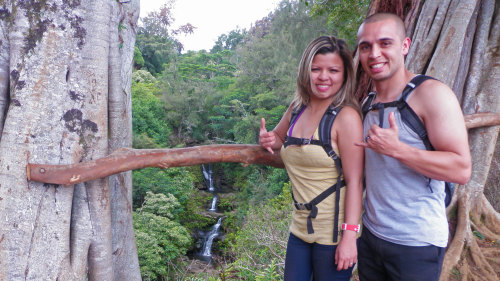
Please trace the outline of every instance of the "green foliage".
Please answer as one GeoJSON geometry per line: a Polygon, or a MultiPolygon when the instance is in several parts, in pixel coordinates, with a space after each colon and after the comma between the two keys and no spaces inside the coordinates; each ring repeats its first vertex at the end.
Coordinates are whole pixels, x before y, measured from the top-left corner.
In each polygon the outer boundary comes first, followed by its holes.
{"type": "Polygon", "coordinates": [[[146,280],[154,280],[161,279],[167,275],[167,262],[172,261],[182,255],[185,255],[192,243],[191,237],[187,229],[172,219],[174,216],[173,210],[180,205],[172,195],[156,194],[148,192],[145,201],[144,206],[137,211],[133,213],[134,227],[141,271],[142,276],[146,280]]]}
{"type": "Polygon", "coordinates": [[[152,37],[144,34],[138,33],[136,40],[136,45],[139,49],[145,61],[144,66],[146,69],[154,75],[157,75],[162,72],[164,65],[174,59],[178,52],[175,49],[176,43],[173,39],[169,38],[152,37]]]}
{"type": "Polygon", "coordinates": [[[218,39],[213,47],[210,52],[211,53],[215,53],[220,52],[224,50],[236,50],[236,47],[241,43],[244,38],[246,31],[237,29],[238,30],[233,30],[228,33],[230,34],[223,34],[218,37],[218,39]]]}
{"type": "Polygon", "coordinates": [[[132,83],[132,109],[133,113],[132,120],[133,132],[134,136],[143,136],[140,138],[135,138],[134,148],[147,148],[166,147],[168,138],[171,132],[171,130],[167,123],[165,123],[165,112],[162,106],[159,98],[155,95],[158,91],[154,83],[139,83],[132,83]],[[145,140],[152,140],[153,143],[143,141],[145,140]]]}
{"type": "Polygon", "coordinates": [[[314,19],[310,18],[308,7],[295,1],[282,1],[278,10],[270,17],[264,19],[255,25],[253,29],[248,32],[241,47],[236,50],[239,60],[237,65],[240,72],[238,79],[239,96],[230,100],[233,105],[242,105],[237,114],[232,115],[235,122],[234,137],[237,142],[256,142],[260,118],[266,118],[269,129],[273,128],[278,122],[291,101],[296,88],[296,78],[299,62],[305,46],[313,39],[321,35],[330,34],[325,28],[327,21],[326,17],[319,16],[314,19]]]}
{"type": "Polygon", "coordinates": [[[134,63],[134,67],[135,69],[139,69],[143,67],[144,67],[145,61],[143,57],[141,52],[137,46],[135,46],[134,49],[134,55],[133,59],[134,63]]]}
{"type": "Polygon", "coordinates": [[[264,168],[252,167],[246,167],[250,172],[245,179],[245,185],[240,189],[239,198],[245,198],[249,205],[258,205],[272,198],[274,198],[281,193],[284,183],[288,182],[288,176],[286,172],[287,170],[269,167],[264,168]]]}
{"type": "Polygon", "coordinates": [[[175,58],[182,49],[182,44],[176,39],[176,35],[182,33],[188,33],[193,31],[191,30],[173,30],[171,27],[174,21],[171,13],[175,0],[168,0],[165,4],[160,7],[159,11],[154,11],[150,13],[145,17],[141,19],[141,23],[136,40],[136,45],[140,50],[145,60],[145,66],[153,75],[157,75],[163,71],[163,65],[175,58]]]}
{"type": "Polygon", "coordinates": [[[269,264],[267,268],[266,268],[256,276],[256,281],[270,281],[281,280],[281,274],[280,276],[277,272],[277,269],[275,261],[275,259],[273,259],[271,263],[272,264],[269,264]]]}
{"type": "Polygon", "coordinates": [[[357,44],[357,30],[366,16],[370,0],[328,0],[326,1],[317,1],[312,8],[312,12],[314,16],[324,15],[328,15],[328,26],[330,29],[335,31],[333,35],[345,40],[353,51],[357,44]]]}
{"type": "Polygon", "coordinates": [[[165,195],[172,194],[178,201],[181,205],[172,213],[176,214],[181,213],[186,205],[188,200],[194,191],[193,180],[189,172],[184,168],[171,168],[167,169],[151,168],[143,168],[145,169],[133,170],[133,204],[135,209],[143,205],[146,197],[147,192],[160,193],[165,195]]]}
{"type": "MultiPolygon", "coordinates": [[[[143,83],[146,84],[141,86],[148,86],[153,88],[147,90],[156,95],[157,94],[159,90],[156,88],[156,84],[157,80],[149,71],[145,70],[137,70],[132,73],[132,81],[136,83],[143,83]]],[[[134,92],[138,90],[133,88],[134,92]]],[[[138,86],[137,84],[135,85],[133,83],[133,86],[138,86]]]]}
{"type": "Polygon", "coordinates": [[[146,197],[145,204],[141,207],[140,211],[150,213],[159,216],[165,217],[170,219],[174,219],[174,215],[176,210],[181,206],[175,197],[171,194],[160,194],[162,193],[155,194],[148,191],[146,197]]]}
{"type": "MultiPolygon", "coordinates": [[[[176,61],[165,65],[165,70],[162,75],[161,86],[166,109],[166,115],[167,119],[177,133],[177,143],[203,143],[209,139],[226,138],[226,133],[223,128],[213,122],[212,118],[221,118],[218,105],[226,90],[235,82],[233,75],[236,66],[231,62],[234,51],[225,51],[213,54],[202,52],[189,52],[176,61]]],[[[230,115],[230,112],[223,112],[230,115]]]]}
{"type": "Polygon", "coordinates": [[[217,219],[205,215],[209,203],[212,199],[212,195],[208,193],[199,192],[195,192],[189,197],[185,208],[183,212],[179,214],[179,220],[182,224],[184,226],[192,232],[199,230],[208,230],[213,225],[217,222],[217,219]]]}
{"type": "Polygon", "coordinates": [[[245,223],[237,233],[227,234],[232,244],[232,253],[236,260],[232,264],[234,272],[235,278],[241,280],[274,280],[278,276],[282,276],[286,246],[289,234],[289,226],[291,219],[291,200],[290,185],[285,183],[281,194],[277,197],[266,202],[268,203],[251,206],[248,212],[245,223]],[[258,272],[257,276],[262,279],[254,279],[256,276],[255,272],[258,272]]]}

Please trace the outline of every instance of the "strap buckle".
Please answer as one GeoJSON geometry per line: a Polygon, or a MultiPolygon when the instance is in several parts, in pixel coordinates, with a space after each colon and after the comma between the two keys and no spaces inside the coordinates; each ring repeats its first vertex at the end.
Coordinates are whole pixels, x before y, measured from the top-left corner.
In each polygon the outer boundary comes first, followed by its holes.
{"type": "Polygon", "coordinates": [[[296,209],[299,210],[308,210],[311,208],[307,208],[307,204],[309,203],[301,203],[295,202],[297,203],[294,203],[296,209]]]}
{"type": "Polygon", "coordinates": [[[335,160],[339,157],[338,156],[335,152],[336,151],[330,150],[332,151],[328,152],[328,156],[333,159],[335,160]]]}
{"type": "Polygon", "coordinates": [[[311,143],[311,139],[303,139],[302,142],[303,145],[309,145],[311,143]]]}

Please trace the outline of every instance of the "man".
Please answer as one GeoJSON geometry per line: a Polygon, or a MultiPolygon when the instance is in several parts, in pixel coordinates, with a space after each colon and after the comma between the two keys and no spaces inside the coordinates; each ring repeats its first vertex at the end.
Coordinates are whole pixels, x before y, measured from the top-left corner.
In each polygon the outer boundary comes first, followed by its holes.
{"type": "MultiPolygon", "coordinates": [[[[359,248],[359,270],[360,280],[427,280],[438,280],[448,239],[448,227],[444,202],[444,181],[464,184],[469,180],[471,173],[471,162],[466,129],[462,112],[456,97],[450,88],[438,80],[430,79],[415,88],[407,100],[409,105],[423,122],[430,141],[435,150],[427,150],[418,135],[402,122],[400,112],[394,107],[384,108],[383,124],[379,123],[380,117],[377,111],[368,112],[364,121],[364,132],[365,142],[356,144],[365,147],[366,194],[363,219],[364,226],[359,248]]],[[[392,102],[398,99],[406,85],[415,75],[405,68],[404,59],[409,49],[411,41],[406,37],[404,24],[400,18],[393,14],[379,13],[369,17],[363,22],[358,31],[358,47],[359,59],[365,72],[371,77],[375,84],[376,94],[372,104],[392,102]]]]}

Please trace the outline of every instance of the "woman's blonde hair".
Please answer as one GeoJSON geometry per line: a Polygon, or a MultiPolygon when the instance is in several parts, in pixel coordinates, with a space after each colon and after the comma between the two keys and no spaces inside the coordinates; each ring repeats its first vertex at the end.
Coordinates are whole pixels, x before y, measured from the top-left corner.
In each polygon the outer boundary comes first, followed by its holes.
{"type": "Polygon", "coordinates": [[[353,59],[351,54],[345,41],[336,38],[332,36],[321,36],[310,42],[304,51],[301,60],[299,64],[297,80],[297,89],[291,105],[296,109],[302,105],[306,106],[309,102],[310,95],[312,94],[311,75],[311,65],[315,55],[322,54],[335,53],[339,55],[342,60],[344,67],[344,79],[342,87],[339,90],[334,96],[332,102],[332,106],[336,107],[348,105],[354,108],[360,113],[360,109],[359,104],[354,94],[355,86],[355,76],[353,66],[353,59]]]}

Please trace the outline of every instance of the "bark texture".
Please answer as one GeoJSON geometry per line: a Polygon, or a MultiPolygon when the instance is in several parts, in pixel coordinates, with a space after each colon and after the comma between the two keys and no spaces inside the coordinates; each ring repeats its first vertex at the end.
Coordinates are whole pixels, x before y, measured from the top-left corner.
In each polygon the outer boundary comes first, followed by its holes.
{"type": "MultiPolygon", "coordinates": [[[[408,69],[415,73],[422,73],[436,77],[451,87],[462,105],[464,114],[485,113],[499,114],[500,107],[500,2],[493,0],[468,0],[408,1],[404,9],[394,10],[400,0],[371,1],[370,13],[387,11],[398,13],[407,25],[407,33],[413,40],[406,62],[408,69]]],[[[473,167],[472,179],[464,186],[457,186],[453,202],[448,208],[451,235],[440,280],[500,280],[500,270],[500,216],[484,195],[484,188],[489,175],[497,177],[499,170],[490,172],[500,127],[498,126],[470,129],[469,136],[473,167]]],[[[358,93],[367,92],[371,85],[369,79],[358,69],[361,75],[358,93]]]]}
{"type": "MultiPolygon", "coordinates": [[[[138,13],[138,0],[122,4],[117,1],[92,0],[88,1],[1,1],[0,6],[0,125],[4,125],[1,131],[0,154],[0,280],[140,280],[135,245],[127,248],[113,243],[111,179],[99,179],[62,189],[55,185],[25,181],[25,166],[29,161],[66,164],[92,160],[108,155],[109,149],[130,145],[126,142],[112,142],[124,134],[114,132],[116,125],[112,125],[111,116],[130,105],[130,88],[123,85],[129,81],[121,78],[130,76],[133,40],[138,13]],[[123,97],[116,98],[117,87],[123,97]],[[130,253],[136,259],[123,258],[130,253]],[[128,274],[125,278],[119,278],[121,272],[128,274]],[[126,254],[115,254],[118,248],[126,254]],[[119,44],[120,34],[125,40],[119,44]],[[126,28],[120,29],[121,20],[126,28]]],[[[123,231],[132,231],[130,211],[127,218],[120,218],[124,223],[123,231]]],[[[124,180],[118,188],[131,190],[130,180],[124,180]]],[[[130,116],[122,117],[122,122],[130,116]]]]}

